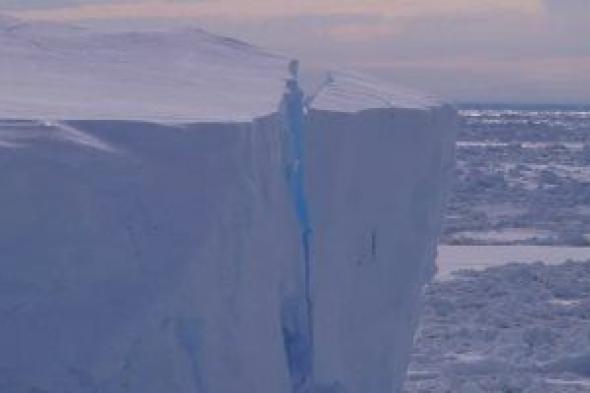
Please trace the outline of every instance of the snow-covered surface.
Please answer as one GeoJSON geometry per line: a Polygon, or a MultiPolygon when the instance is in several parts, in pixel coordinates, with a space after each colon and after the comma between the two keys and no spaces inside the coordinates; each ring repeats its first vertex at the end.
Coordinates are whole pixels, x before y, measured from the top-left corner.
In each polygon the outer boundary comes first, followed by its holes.
{"type": "Polygon", "coordinates": [[[358,75],[351,72],[346,73],[340,72],[331,72],[327,74],[327,80],[313,102],[313,108],[321,110],[340,112],[351,112],[379,108],[424,108],[440,106],[441,102],[438,98],[406,88],[375,80],[363,75],[358,75]]]}
{"type": "MultiPolygon", "coordinates": [[[[199,121],[247,121],[276,112],[284,89],[289,58],[273,54],[236,40],[215,36],[196,28],[159,28],[137,31],[105,31],[97,27],[84,28],[47,23],[28,23],[0,17],[0,118],[25,119],[74,120],[80,119],[135,120],[166,122],[199,121]]],[[[424,108],[441,104],[429,96],[391,86],[384,87],[352,74],[334,72],[329,86],[318,96],[317,105],[319,109],[355,112],[364,109],[398,107],[424,108]]]]}
{"type": "Polygon", "coordinates": [[[456,246],[442,245],[438,247],[437,263],[439,279],[451,279],[453,273],[462,270],[482,270],[491,267],[502,265],[511,262],[530,262],[541,261],[547,264],[559,264],[568,260],[581,261],[590,260],[590,247],[529,246],[456,246]]]}
{"type": "Polygon", "coordinates": [[[424,285],[432,277],[444,195],[452,174],[456,113],[448,106],[350,77],[332,76],[306,115],[295,85],[285,93],[285,78],[296,73],[285,57],[268,54],[248,45],[195,30],[107,33],[50,24],[24,24],[2,19],[0,29],[0,173],[2,177],[0,243],[0,392],[203,393],[321,393],[390,392],[400,388],[406,371],[424,285]]]}
{"type": "Polygon", "coordinates": [[[167,121],[242,121],[273,113],[280,99],[287,74],[288,59],[268,53],[241,42],[212,35],[198,29],[163,30],[113,33],[49,24],[8,24],[0,20],[0,86],[0,117],[23,119],[108,119],[167,121]]]}

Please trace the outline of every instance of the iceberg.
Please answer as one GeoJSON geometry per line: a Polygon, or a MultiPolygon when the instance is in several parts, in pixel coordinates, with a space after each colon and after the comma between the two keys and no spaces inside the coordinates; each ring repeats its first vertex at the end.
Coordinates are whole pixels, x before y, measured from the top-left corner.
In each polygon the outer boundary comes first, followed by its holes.
{"type": "Polygon", "coordinates": [[[349,72],[332,71],[314,95],[306,95],[301,87],[298,62],[233,39],[219,37],[194,28],[112,32],[47,23],[28,23],[1,17],[0,22],[0,212],[0,392],[203,393],[382,393],[400,390],[405,376],[424,287],[432,277],[445,197],[453,167],[457,115],[453,108],[436,98],[349,72]]]}

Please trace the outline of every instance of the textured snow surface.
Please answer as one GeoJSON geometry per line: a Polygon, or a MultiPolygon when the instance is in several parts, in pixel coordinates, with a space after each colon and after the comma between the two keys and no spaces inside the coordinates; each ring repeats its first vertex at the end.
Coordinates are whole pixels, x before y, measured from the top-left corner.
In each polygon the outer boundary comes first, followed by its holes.
{"type": "MultiPolygon", "coordinates": [[[[0,17],[0,118],[35,119],[101,119],[146,120],[164,122],[189,121],[243,121],[274,113],[283,93],[289,59],[236,40],[213,35],[196,28],[160,28],[152,30],[108,32],[98,28],[84,28],[47,23],[28,23],[0,17]]],[[[318,108],[351,112],[372,108],[403,107],[424,108],[441,104],[430,97],[393,86],[385,87],[350,74],[332,73],[332,81],[318,97],[318,108]]]]}
{"type": "MultiPolygon", "coordinates": [[[[404,392],[413,393],[473,393],[508,392],[531,393],[588,393],[590,385],[590,262],[570,262],[557,265],[514,263],[490,268],[484,271],[464,271],[452,280],[433,283],[426,291],[426,300],[414,354],[404,392]]],[[[497,264],[507,261],[498,258],[497,264]]]]}
{"type": "Polygon", "coordinates": [[[0,272],[0,391],[14,393],[244,393],[389,393],[401,387],[408,363],[424,284],[432,277],[444,195],[452,175],[456,112],[450,107],[388,93],[387,104],[362,96],[371,86],[354,80],[361,90],[337,90],[337,75],[317,96],[312,109],[305,112],[296,85],[284,92],[290,62],[247,45],[194,30],[110,34],[49,24],[32,26],[2,19],[0,118],[0,272]]]}

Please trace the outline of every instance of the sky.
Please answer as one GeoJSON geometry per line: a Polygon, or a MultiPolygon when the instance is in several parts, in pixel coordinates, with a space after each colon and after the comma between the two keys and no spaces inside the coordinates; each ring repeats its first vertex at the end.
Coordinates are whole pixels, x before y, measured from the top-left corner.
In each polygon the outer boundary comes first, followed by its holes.
{"type": "Polygon", "coordinates": [[[342,68],[358,70],[409,86],[429,91],[457,102],[552,103],[590,103],[590,0],[0,0],[0,11],[22,18],[58,21],[80,24],[93,23],[122,23],[132,19],[146,23],[193,23],[213,32],[237,38],[296,57],[310,67],[342,68]]]}

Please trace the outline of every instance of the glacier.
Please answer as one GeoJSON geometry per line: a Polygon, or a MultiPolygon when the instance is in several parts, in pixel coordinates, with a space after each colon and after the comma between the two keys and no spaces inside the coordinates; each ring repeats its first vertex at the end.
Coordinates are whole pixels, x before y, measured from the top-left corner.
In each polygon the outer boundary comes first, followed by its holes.
{"type": "Polygon", "coordinates": [[[192,27],[113,32],[59,24],[21,21],[0,16],[0,212],[0,392],[202,393],[382,393],[400,390],[405,376],[425,284],[432,278],[445,196],[453,169],[457,114],[451,106],[434,97],[349,72],[331,71],[314,94],[306,97],[299,80],[306,75],[296,61],[229,38],[219,37],[192,27]]]}

